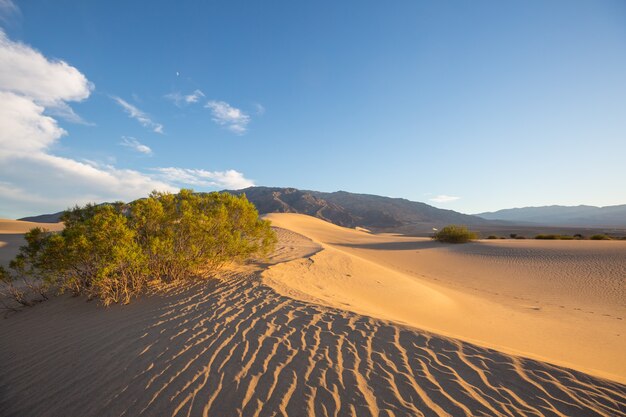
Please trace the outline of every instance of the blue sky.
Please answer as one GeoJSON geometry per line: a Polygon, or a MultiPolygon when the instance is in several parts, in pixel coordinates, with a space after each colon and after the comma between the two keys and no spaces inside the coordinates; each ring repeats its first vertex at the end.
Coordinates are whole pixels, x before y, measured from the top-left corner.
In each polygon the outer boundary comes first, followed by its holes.
{"type": "Polygon", "coordinates": [[[622,1],[499,1],[297,2],[27,1],[0,0],[0,217],[14,217],[60,210],[77,203],[132,199],[147,194],[152,188],[212,190],[252,185],[285,186],[326,191],[344,190],[406,198],[468,213],[531,205],[566,204],[614,205],[626,203],[626,3],[622,1]]]}

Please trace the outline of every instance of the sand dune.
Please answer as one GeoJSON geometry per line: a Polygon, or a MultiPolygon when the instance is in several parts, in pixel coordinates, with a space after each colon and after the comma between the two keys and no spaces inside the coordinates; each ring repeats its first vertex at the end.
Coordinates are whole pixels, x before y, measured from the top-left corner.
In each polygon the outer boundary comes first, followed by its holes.
{"type": "Polygon", "coordinates": [[[22,246],[25,242],[23,238],[24,234],[33,228],[39,227],[46,230],[55,231],[61,230],[63,227],[63,223],[39,223],[5,219],[0,219],[0,265],[7,266],[11,259],[13,259],[18,252],[20,246],[22,246]]]}
{"type": "MultiPolygon", "coordinates": [[[[0,416],[293,416],[626,416],[626,386],[530,359],[504,354],[498,351],[348,311],[309,303],[280,295],[260,281],[265,264],[238,267],[190,288],[172,287],[165,296],[149,296],[127,305],[105,308],[96,303],[63,295],[0,320],[0,416]]],[[[315,259],[324,252],[317,243],[295,233],[281,229],[279,246],[268,262],[291,262],[300,257],[315,259]]]]}
{"type": "Polygon", "coordinates": [[[40,223],[16,220],[4,219],[0,219],[0,234],[23,234],[34,228],[38,227],[52,231],[57,231],[63,229],[63,223],[40,223]]]}
{"type": "Polygon", "coordinates": [[[38,306],[2,322],[0,413],[5,416],[381,416],[626,416],[626,387],[577,372],[503,354],[452,339],[415,331],[344,311],[325,308],[282,297],[260,283],[254,274],[242,274],[171,294],[167,297],[143,300],[126,307],[114,307],[106,311],[94,304],[66,298],[38,306]]]}
{"type": "Polygon", "coordinates": [[[626,383],[626,242],[566,241],[486,241],[465,245],[444,245],[425,239],[386,235],[374,235],[336,226],[308,216],[289,214],[267,215],[276,225],[301,233],[322,245],[324,250],[311,257],[271,267],[264,275],[265,282],[283,295],[397,322],[511,353],[551,362],[626,383]]]}

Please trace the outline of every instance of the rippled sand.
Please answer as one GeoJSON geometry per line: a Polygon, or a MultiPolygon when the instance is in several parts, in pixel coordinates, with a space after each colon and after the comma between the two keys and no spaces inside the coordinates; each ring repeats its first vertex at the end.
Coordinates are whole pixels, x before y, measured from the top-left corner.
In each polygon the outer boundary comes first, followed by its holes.
{"type": "MultiPolygon", "coordinates": [[[[126,306],[102,307],[96,303],[69,297],[58,297],[0,321],[0,416],[15,416],[403,416],[626,416],[626,386],[573,370],[501,352],[388,321],[283,296],[262,283],[261,276],[267,265],[240,267],[191,288],[171,288],[165,296],[149,296],[126,306]]],[[[292,232],[280,230],[281,244],[268,263],[314,259],[320,254],[320,245],[292,232]]]]}

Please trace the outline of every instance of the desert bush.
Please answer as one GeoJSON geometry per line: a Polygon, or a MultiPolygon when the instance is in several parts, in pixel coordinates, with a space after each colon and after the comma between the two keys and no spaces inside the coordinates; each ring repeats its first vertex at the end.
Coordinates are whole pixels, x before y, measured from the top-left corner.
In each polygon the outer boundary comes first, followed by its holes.
{"type": "Polygon", "coordinates": [[[8,270],[0,265],[0,302],[6,310],[16,310],[16,306],[29,306],[47,299],[48,297],[46,293],[48,287],[47,282],[42,279],[42,275],[38,272],[36,263],[39,252],[44,244],[48,234],[46,230],[39,228],[34,228],[25,235],[25,239],[27,244],[20,248],[20,252],[14,259],[10,261],[8,270]]]}
{"type": "Polygon", "coordinates": [[[195,194],[189,190],[181,190],[179,194],[159,193],[152,193],[149,198],[136,201],[130,205],[129,218],[134,229],[138,231],[138,238],[148,257],[149,270],[159,279],[176,280],[193,276],[205,276],[222,267],[225,263],[244,259],[254,255],[264,255],[270,252],[277,241],[268,221],[259,219],[257,210],[244,195],[238,197],[225,193],[195,194]]]}
{"type": "Polygon", "coordinates": [[[491,240],[498,239],[499,239],[499,237],[495,235],[490,235],[486,238],[491,240]]]}
{"type": "Polygon", "coordinates": [[[536,236],[535,235],[535,239],[544,240],[572,240],[575,238],[574,237],[567,235],[547,234],[540,234],[536,236]]]}
{"type": "Polygon", "coordinates": [[[521,235],[517,235],[516,234],[515,239],[519,240],[522,239],[526,239],[526,237],[521,235]]]}
{"type": "MultiPolygon", "coordinates": [[[[196,277],[207,277],[227,263],[270,253],[276,241],[276,237],[268,221],[259,219],[257,209],[243,196],[238,197],[223,193],[195,194],[190,190],[182,190],[177,194],[153,192],[149,197],[126,205],[122,203],[76,207],[65,212],[62,217],[65,227],[60,233],[47,233],[36,228],[27,234],[27,242],[11,265],[12,273],[1,270],[0,282],[12,283],[18,276],[39,284],[31,286],[34,292],[38,287],[45,297],[45,289],[52,286],[63,292],[68,291],[75,295],[83,294],[90,298],[99,298],[106,305],[114,303],[127,303],[145,289],[149,283],[157,284],[196,277]]],[[[18,288],[5,285],[15,299],[26,300],[18,288]]]]}
{"type": "Polygon", "coordinates": [[[591,240],[611,240],[613,239],[609,236],[605,234],[595,234],[590,237],[591,240]]]}
{"type": "Polygon", "coordinates": [[[433,235],[433,239],[441,242],[452,243],[465,243],[477,239],[477,233],[470,231],[466,226],[453,225],[449,225],[444,227],[439,231],[433,235]]]}
{"type": "Polygon", "coordinates": [[[546,240],[553,240],[561,238],[557,235],[553,234],[540,234],[535,236],[535,239],[546,240]]]}

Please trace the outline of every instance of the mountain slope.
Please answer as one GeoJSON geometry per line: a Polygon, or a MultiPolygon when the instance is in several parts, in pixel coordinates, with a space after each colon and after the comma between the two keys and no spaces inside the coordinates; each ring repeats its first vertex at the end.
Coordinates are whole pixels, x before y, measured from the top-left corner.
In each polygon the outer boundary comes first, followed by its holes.
{"type": "Polygon", "coordinates": [[[583,205],[577,206],[562,206],[555,205],[551,206],[530,207],[506,209],[493,212],[480,213],[476,215],[489,220],[501,220],[515,222],[531,222],[536,224],[560,226],[593,227],[626,227],[626,205],[620,205],[600,207],[583,205]]]}
{"type": "Polygon", "coordinates": [[[381,232],[414,233],[431,232],[432,228],[454,223],[474,226],[500,224],[495,222],[449,210],[439,209],[420,202],[414,202],[404,199],[352,193],[341,191],[331,193],[274,187],[251,187],[246,189],[228,192],[239,195],[245,193],[248,199],[255,204],[261,214],[272,213],[295,213],[311,215],[341,226],[350,227],[362,227],[381,232]]]}

